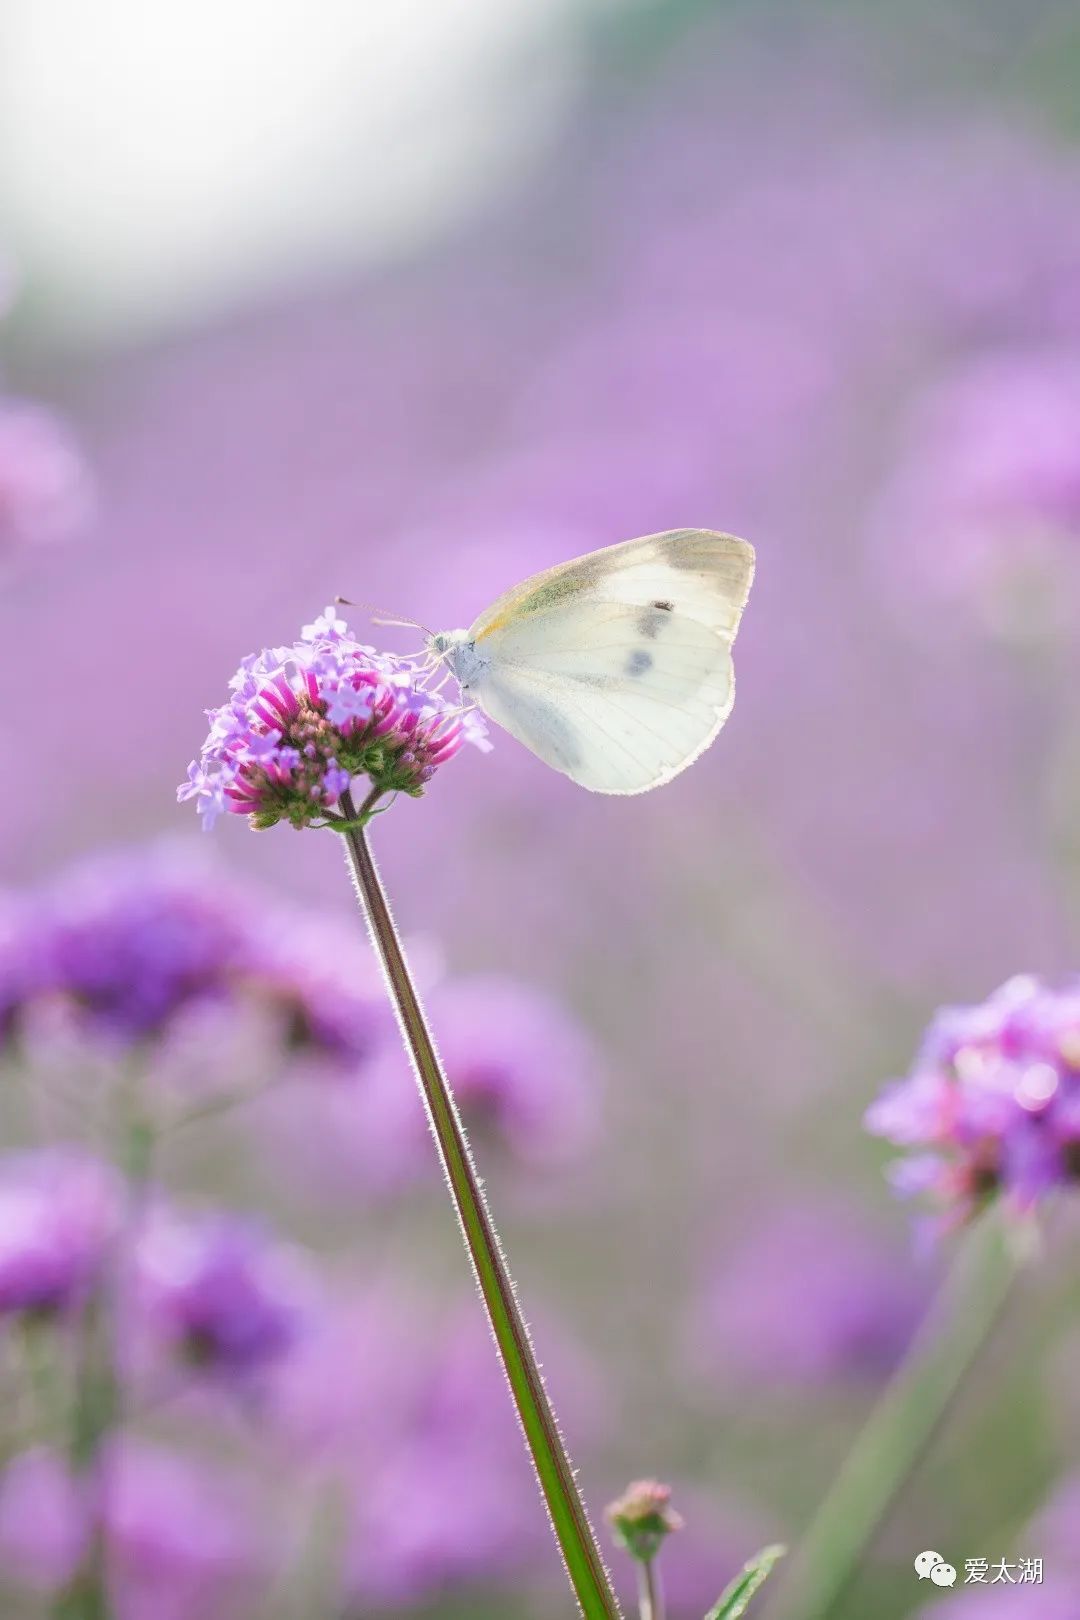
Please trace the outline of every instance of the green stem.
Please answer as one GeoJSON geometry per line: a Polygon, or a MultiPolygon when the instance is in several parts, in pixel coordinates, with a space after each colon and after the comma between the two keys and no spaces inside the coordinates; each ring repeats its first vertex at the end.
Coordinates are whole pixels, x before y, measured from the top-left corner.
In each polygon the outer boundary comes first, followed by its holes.
{"type": "Polygon", "coordinates": [[[33,1404],[33,1422],[30,1429],[39,1437],[53,1434],[65,1424],[67,1402],[57,1375],[57,1349],[55,1337],[55,1325],[50,1318],[30,1315],[22,1321],[19,1335],[23,1360],[33,1404]]]}
{"type": "Polygon", "coordinates": [[[258,1084],[241,1087],[231,1091],[222,1091],[203,1102],[173,1114],[159,1129],[160,1135],[186,1129],[193,1125],[203,1123],[262,1098],[279,1082],[281,1076],[276,1074],[258,1084]]]}
{"type": "MultiPolygon", "coordinates": [[[[515,1296],[515,1288],[474,1167],[465,1132],[409,970],[363,827],[354,824],[343,834],[355,885],[415,1072],[473,1268],[557,1540],[575,1596],[586,1620],[620,1620],[620,1611],[608,1579],[515,1296]]],[[[342,806],[350,824],[360,820],[347,793],[342,796],[342,806]]],[[[376,791],[363,802],[361,817],[370,811],[379,795],[376,791]]]]}
{"type": "Polygon", "coordinates": [[[79,1333],[77,1381],[69,1453],[72,1470],[88,1488],[91,1516],[87,1549],[68,1586],[58,1596],[54,1611],[57,1620],[109,1620],[105,1540],[101,1498],[104,1487],[101,1464],[101,1447],[112,1428],[119,1398],[108,1325],[108,1296],[104,1285],[96,1289],[83,1308],[79,1333]]]}
{"type": "Polygon", "coordinates": [[[54,1612],[57,1620],[110,1620],[111,1608],[108,1593],[108,1555],[105,1493],[109,1486],[103,1466],[103,1445],[122,1428],[124,1417],[122,1390],[116,1367],[115,1310],[122,1271],[144,1216],[154,1138],[151,1126],[133,1109],[124,1120],[116,1154],[126,1179],[127,1212],[123,1230],[118,1234],[101,1277],[84,1308],[80,1324],[77,1385],[69,1450],[72,1469],[89,1488],[90,1522],[87,1550],[69,1585],[58,1597],[54,1612]]]}
{"type": "Polygon", "coordinates": [[[913,1345],[864,1426],[793,1559],[778,1602],[770,1613],[773,1620],[826,1620],[846,1590],[881,1521],[937,1433],[952,1400],[1002,1312],[1017,1271],[1016,1257],[992,1213],[972,1230],[913,1345]]]}
{"type": "Polygon", "coordinates": [[[638,1563],[638,1592],[640,1620],[664,1620],[664,1607],[658,1571],[654,1560],[643,1560],[638,1563]]]}

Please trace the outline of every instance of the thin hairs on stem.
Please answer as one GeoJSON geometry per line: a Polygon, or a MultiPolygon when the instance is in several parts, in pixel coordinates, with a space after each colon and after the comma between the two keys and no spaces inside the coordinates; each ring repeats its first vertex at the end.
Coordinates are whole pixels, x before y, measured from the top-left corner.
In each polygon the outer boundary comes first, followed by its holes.
{"type": "Polygon", "coordinates": [[[541,1375],[502,1246],[493,1223],[459,1113],[414,984],[361,821],[372,810],[379,793],[369,794],[358,815],[348,791],[341,795],[342,808],[352,825],[344,834],[351,873],[420,1090],[477,1283],[543,1497],[575,1596],[586,1620],[622,1620],[541,1375]]]}

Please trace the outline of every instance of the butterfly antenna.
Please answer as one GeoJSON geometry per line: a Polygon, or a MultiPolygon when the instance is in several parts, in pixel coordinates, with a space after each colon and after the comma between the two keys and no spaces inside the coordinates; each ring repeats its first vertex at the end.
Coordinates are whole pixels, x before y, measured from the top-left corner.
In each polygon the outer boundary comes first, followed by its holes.
{"type": "Polygon", "coordinates": [[[393,626],[415,628],[423,632],[429,638],[434,634],[430,629],[414,619],[403,617],[390,616],[382,610],[369,603],[352,601],[338,594],[335,598],[335,604],[359,608],[368,613],[372,623],[384,626],[393,626]]]}

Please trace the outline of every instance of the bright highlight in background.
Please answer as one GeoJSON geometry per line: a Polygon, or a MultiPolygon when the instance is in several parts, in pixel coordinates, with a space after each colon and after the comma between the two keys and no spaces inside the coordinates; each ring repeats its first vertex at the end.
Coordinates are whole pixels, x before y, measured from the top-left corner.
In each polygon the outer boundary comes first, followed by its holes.
{"type": "Polygon", "coordinates": [[[377,259],[420,243],[514,174],[556,125],[578,78],[575,24],[586,14],[580,0],[549,0],[518,8],[490,0],[448,0],[436,7],[413,0],[378,7],[328,0],[314,10],[299,0],[196,0],[182,7],[145,6],[138,0],[9,0],[0,21],[0,235],[47,302],[53,335],[142,327],[227,304],[241,293],[327,261],[377,259]]]}

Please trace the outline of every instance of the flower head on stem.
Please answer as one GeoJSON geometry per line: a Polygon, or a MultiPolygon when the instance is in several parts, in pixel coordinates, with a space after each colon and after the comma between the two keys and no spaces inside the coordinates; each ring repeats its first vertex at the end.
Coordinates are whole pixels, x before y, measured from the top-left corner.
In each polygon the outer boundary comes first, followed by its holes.
{"type": "Polygon", "coordinates": [[[460,710],[424,684],[430,666],[423,660],[394,657],[358,642],[330,607],[291,646],[270,648],[245,658],[230,683],[233,695],[227,703],[209,712],[210,730],[198,758],[189,766],[188,779],[178,790],[180,800],[194,798],[206,827],[223,811],[249,816],[253,827],[263,829],[285,819],[295,828],[326,824],[355,777],[366,777],[380,795],[398,793],[419,796],[436,771],[468,742],[484,750],[489,746],[484,721],[476,711],[460,710]]]}
{"type": "Polygon", "coordinates": [[[384,797],[401,792],[419,796],[436,771],[468,741],[488,747],[482,720],[451,707],[424,686],[427,663],[390,658],[354,641],[331,609],[290,648],[273,649],[246,660],[232,682],[234,698],[211,715],[211,732],[178,797],[196,798],[205,821],[221,810],[245,813],[256,830],[286,819],[295,827],[326,826],[342,833],[351,872],[436,1144],[462,1235],[570,1583],[585,1620],[618,1620],[620,1611],[596,1542],[539,1368],[509,1269],[480,1184],[462,1121],[413,980],[365,834],[384,797]],[[357,809],[352,801],[352,782],[365,777],[369,790],[357,809]]]}
{"type": "Polygon", "coordinates": [[[631,1482],[624,1494],[605,1509],[605,1516],[612,1528],[617,1542],[634,1558],[643,1562],[652,1562],[668,1535],[683,1528],[683,1519],[670,1505],[672,1492],[669,1486],[647,1479],[631,1482]]]}
{"type": "Polygon", "coordinates": [[[615,1540],[638,1563],[639,1585],[639,1601],[641,1620],[663,1620],[663,1603],[655,1560],[667,1536],[683,1527],[683,1519],[670,1507],[671,1487],[645,1478],[631,1483],[623,1495],[605,1508],[605,1516],[612,1528],[615,1540]]]}

